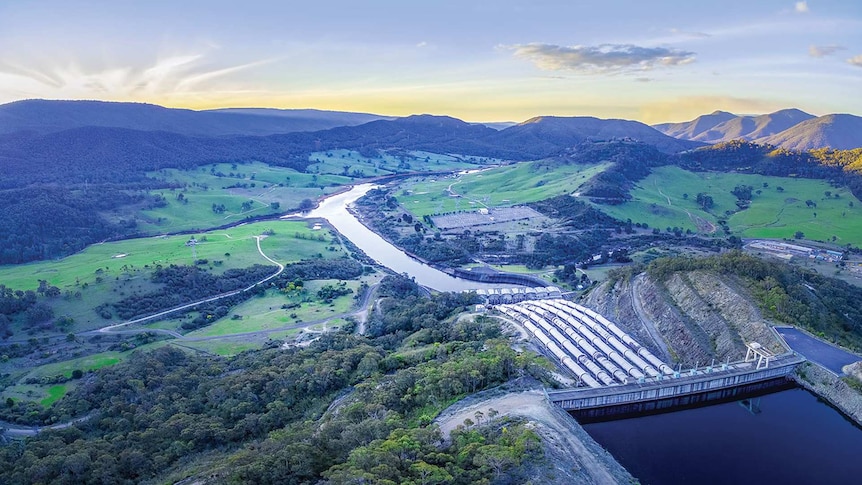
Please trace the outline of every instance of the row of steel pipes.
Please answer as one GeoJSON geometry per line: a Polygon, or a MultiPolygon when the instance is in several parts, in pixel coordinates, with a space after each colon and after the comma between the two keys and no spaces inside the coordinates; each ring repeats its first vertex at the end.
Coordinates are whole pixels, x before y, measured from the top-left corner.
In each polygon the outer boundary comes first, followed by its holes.
{"type": "Polygon", "coordinates": [[[587,386],[594,387],[628,383],[630,378],[642,380],[648,377],[656,377],[661,374],[673,375],[672,369],[611,322],[594,311],[565,300],[553,299],[549,300],[535,300],[496,306],[498,310],[520,322],[556,357],[587,386]]]}

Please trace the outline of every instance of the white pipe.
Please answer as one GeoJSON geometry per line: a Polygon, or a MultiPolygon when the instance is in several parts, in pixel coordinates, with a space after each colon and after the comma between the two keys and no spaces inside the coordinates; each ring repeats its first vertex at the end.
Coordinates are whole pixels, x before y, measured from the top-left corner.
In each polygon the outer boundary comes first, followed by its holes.
{"type": "Polygon", "coordinates": [[[621,330],[615,325],[599,314],[587,308],[575,305],[584,310],[584,314],[575,309],[571,312],[574,317],[586,322],[593,328],[599,327],[600,322],[620,339],[609,335],[608,342],[624,354],[628,358],[644,371],[654,377],[660,373],[657,369],[668,375],[673,373],[672,369],[641,346],[627,334],[621,330]],[[637,354],[633,352],[623,344],[624,341],[629,347],[637,352],[637,354]],[[638,356],[638,353],[649,361],[649,364],[638,356]]]}

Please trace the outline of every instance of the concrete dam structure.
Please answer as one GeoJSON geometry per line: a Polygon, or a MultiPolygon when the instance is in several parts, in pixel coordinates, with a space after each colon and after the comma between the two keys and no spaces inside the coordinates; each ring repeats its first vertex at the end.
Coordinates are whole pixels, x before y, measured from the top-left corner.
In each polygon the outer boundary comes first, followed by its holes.
{"type": "Polygon", "coordinates": [[[545,299],[498,305],[494,309],[515,320],[530,332],[559,363],[562,367],[576,376],[583,387],[547,392],[551,401],[569,411],[589,411],[614,406],[641,406],[645,403],[671,399],[683,404],[713,397],[729,396],[762,382],[783,378],[790,374],[804,359],[791,353],[774,356],[755,342],[747,343],[748,351],[744,362],[727,363],[682,371],[676,371],[603,316],[583,306],[561,299],[545,299]]]}

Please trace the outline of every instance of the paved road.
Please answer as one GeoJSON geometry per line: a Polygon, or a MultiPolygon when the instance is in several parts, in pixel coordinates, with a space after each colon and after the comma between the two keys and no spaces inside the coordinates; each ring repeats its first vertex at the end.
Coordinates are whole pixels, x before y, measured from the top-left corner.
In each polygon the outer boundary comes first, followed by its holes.
{"type": "Polygon", "coordinates": [[[643,282],[644,275],[640,274],[632,281],[630,289],[631,295],[632,306],[636,314],[652,339],[662,354],[662,360],[668,361],[672,360],[669,350],[666,343],[657,329],[654,323],[644,310],[638,289],[643,282]]]}
{"type": "Polygon", "coordinates": [[[790,348],[794,351],[811,361],[815,362],[837,374],[842,375],[842,367],[849,364],[862,360],[862,356],[857,355],[845,350],[822,341],[807,334],[795,328],[787,327],[775,327],[776,331],[780,334],[790,348]]]}

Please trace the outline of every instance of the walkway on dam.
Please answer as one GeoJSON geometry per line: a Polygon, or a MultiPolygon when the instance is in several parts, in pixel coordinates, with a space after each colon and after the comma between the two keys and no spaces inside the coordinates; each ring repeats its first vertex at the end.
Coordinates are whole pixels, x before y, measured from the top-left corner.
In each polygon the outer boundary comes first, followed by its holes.
{"type": "Polygon", "coordinates": [[[686,371],[673,376],[646,382],[637,382],[624,385],[595,388],[579,388],[548,391],[549,400],[567,410],[576,410],[628,404],[693,395],[702,393],[717,392],[754,383],[786,377],[805,359],[796,355],[788,353],[776,358],[767,367],[758,369],[755,362],[742,362],[686,371]]]}

